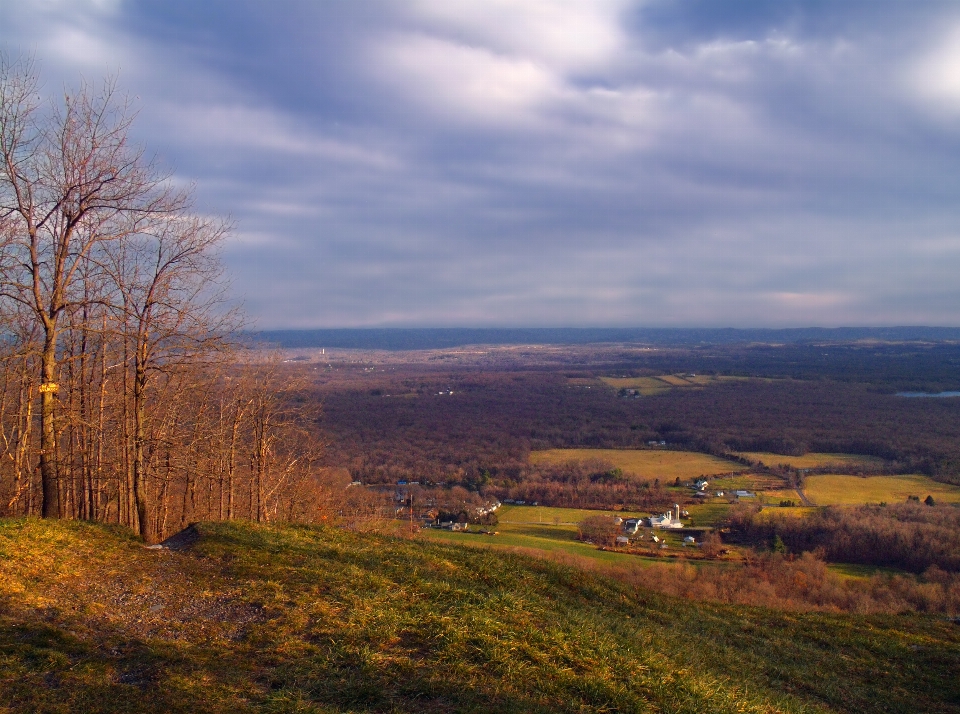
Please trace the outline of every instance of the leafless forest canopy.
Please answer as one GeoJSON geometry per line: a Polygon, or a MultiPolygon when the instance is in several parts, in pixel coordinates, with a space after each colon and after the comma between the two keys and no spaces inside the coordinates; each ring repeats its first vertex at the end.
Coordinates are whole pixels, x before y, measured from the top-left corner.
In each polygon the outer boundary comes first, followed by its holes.
{"type": "Polygon", "coordinates": [[[401,479],[497,489],[497,494],[562,505],[599,506],[642,498],[638,484],[603,484],[596,476],[607,470],[602,464],[556,467],[530,465],[526,457],[531,450],[568,447],[638,448],[653,440],[667,442],[668,447],[727,456],[736,451],[764,451],[792,455],[810,452],[851,453],[882,457],[884,472],[923,473],[945,482],[960,483],[960,399],[910,399],[894,396],[902,388],[938,390],[957,386],[947,375],[959,374],[960,348],[956,345],[834,345],[825,346],[741,346],[651,350],[613,346],[587,348],[447,350],[405,362],[403,355],[351,355],[300,362],[304,374],[313,375],[319,426],[328,439],[327,464],[349,467],[354,476],[370,483],[394,483],[401,479]],[[694,390],[679,389],[640,398],[625,398],[595,379],[598,375],[641,376],[676,372],[714,373],[752,377],[694,390]]]}

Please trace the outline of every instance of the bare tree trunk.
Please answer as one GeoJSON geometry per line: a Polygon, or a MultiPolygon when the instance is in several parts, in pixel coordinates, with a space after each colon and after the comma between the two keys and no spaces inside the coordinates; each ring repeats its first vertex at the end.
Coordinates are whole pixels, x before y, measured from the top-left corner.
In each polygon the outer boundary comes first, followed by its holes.
{"type": "Polygon", "coordinates": [[[144,399],[145,381],[145,374],[143,369],[138,367],[134,379],[134,406],[133,410],[134,420],[133,467],[133,492],[137,516],[138,532],[146,542],[152,542],[155,535],[151,515],[144,450],[146,439],[146,420],[144,399]]]}
{"type": "Polygon", "coordinates": [[[39,466],[41,477],[41,516],[59,518],[60,512],[57,465],[56,457],[57,453],[55,421],[56,406],[55,402],[58,386],[55,381],[56,373],[56,328],[47,328],[41,361],[41,437],[39,466]]]}

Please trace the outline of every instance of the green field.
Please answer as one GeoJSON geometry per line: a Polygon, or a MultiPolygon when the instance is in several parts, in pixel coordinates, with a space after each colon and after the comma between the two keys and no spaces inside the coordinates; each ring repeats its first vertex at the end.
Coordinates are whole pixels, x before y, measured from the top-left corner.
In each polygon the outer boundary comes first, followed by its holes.
{"type": "Polygon", "coordinates": [[[701,504],[689,505],[684,507],[690,514],[690,520],[684,522],[690,526],[700,528],[706,527],[713,528],[726,516],[730,508],[730,504],[726,501],[720,499],[701,504]]]}
{"type": "Polygon", "coordinates": [[[452,532],[440,530],[426,529],[420,532],[419,537],[431,542],[446,543],[459,546],[466,545],[495,550],[521,550],[537,556],[565,554],[599,563],[610,564],[623,562],[628,559],[632,562],[639,558],[628,554],[599,550],[596,546],[576,540],[576,529],[571,527],[535,526],[514,526],[506,525],[496,527],[497,535],[484,535],[477,532],[452,532]]]}
{"type": "MultiPolygon", "coordinates": [[[[615,515],[626,519],[643,515],[638,512],[609,512],[596,510],[504,505],[497,511],[499,524],[489,530],[495,530],[498,535],[485,535],[479,532],[482,526],[473,526],[473,532],[462,533],[431,529],[421,531],[421,537],[435,541],[495,548],[520,548],[547,554],[564,553],[602,563],[631,562],[637,560],[637,556],[621,553],[600,550],[595,546],[577,540],[577,524],[588,517],[598,515],[615,515]]],[[[679,544],[678,536],[675,540],[679,544]]]]}
{"type": "Polygon", "coordinates": [[[742,464],[701,453],[663,450],[584,449],[553,449],[530,452],[530,464],[559,464],[577,461],[598,460],[610,463],[620,468],[627,474],[649,481],[659,478],[662,482],[673,481],[678,477],[682,480],[695,479],[700,476],[711,476],[736,472],[744,469],[742,464]]]}
{"type": "Polygon", "coordinates": [[[497,513],[500,523],[525,524],[533,524],[574,525],[591,516],[600,515],[616,515],[625,519],[649,515],[649,513],[634,511],[607,511],[586,509],[559,508],[539,506],[523,506],[507,504],[498,509],[497,513]]]}
{"type": "MultiPolygon", "coordinates": [[[[522,549],[548,555],[566,554],[600,563],[657,563],[676,564],[678,560],[597,549],[596,546],[577,540],[579,522],[591,516],[600,515],[620,516],[625,519],[650,515],[646,513],[622,511],[611,511],[506,505],[497,510],[499,523],[496,527],[473,526],[472,531],[462,532],[428,529],[421,531],[420,536],[428,540],[493,548],[522,549]],[[496,535],[484,534],[483,530],[496,530],[496,535]]],[[[730,506],[725,501],[714,504],[689,505],[691,519],[686,521],[691,527],[713,527],[730,506]]],[[[658,534],[674,552],[683,547],[682,538],[691,532],[682,530],[658,531],[658,534]]],[[[650,533],[649,529],[641,527],[639,533],[650,533]]]]}
{"type": "Polygon", "coordinates": [[[138,713],[290,712],[329,714],[344,712],[489,712],[551,714],[598,712],[893,712],[960,712],[960,629],[941,618],[918,616],[861,616],[789,612],[671,598],[582,570],[508,553],[308,526],[271,527],[237,523],[199,524],[197,543],[180,552],[148,550],[122,530],[87,523],[0,519],[0,710],[5,714],[41,712],[138,713]]]}
{"type": "Polygon", "coordinates": [[[936,482],[923,475],[881,476],[862,477],[845,475],[817,475],[806,478],[803,490],[811,502],[818,506],[835,505],[853,505],[885,502],[890,503],[899,503],[907,500],[908,496],[916,496],[923,500],[929,495],[939,502],[960,503],[960,487],[936,482]]]}
{"type": "Polygon", "coordinates": [[[634,389],[644,396],[650,396],[678,388],[698,388],[725,381],[735,381],[745,379],[740,377],[731,377],[704,375],[663,375],[648,377],[600,377],[602,382],[616,389],[634,389]]]}
{"type": "Polygon", "coordinates": [[[738,455],[751,461],[758,462],[767,467],[782,465],[800,469],[815,468],[822,468],[831,466],[840,467],[852,467],[875,468],[883,465],[884,461],[877,457],[849,454],[827,453],[810,453],[799,456],[792,456],[776,454],[765,452],[743,452],[738,455]]]}

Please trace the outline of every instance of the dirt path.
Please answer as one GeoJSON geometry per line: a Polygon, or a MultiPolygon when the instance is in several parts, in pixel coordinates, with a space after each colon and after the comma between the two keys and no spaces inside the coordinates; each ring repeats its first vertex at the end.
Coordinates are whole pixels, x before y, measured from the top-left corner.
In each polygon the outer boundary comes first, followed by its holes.
{"type": "Polygon", "coordinates": [[[795,490],[799,497],[803,505],[807,507],[813,507],[816,505],[812,502],[811,502],[800,487],[796,487],[795,490]]]}

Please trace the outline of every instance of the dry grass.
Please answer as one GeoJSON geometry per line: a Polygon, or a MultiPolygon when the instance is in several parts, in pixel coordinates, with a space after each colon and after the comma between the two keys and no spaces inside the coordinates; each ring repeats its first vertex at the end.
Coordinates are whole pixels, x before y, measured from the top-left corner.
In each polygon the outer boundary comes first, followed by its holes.
{"type": "Polygon", "coordinates": [[[835,505],[855,505],[885,502],[894,503],[906,501],[909,496],[916,496],[923,500],[929,494],[938,502],[960,503],[960,487],[936,482],[925,476],[919,475],[881,476],[862,477],[846,475],[816,475],[807,477],[804,487],[804,492],[811,501],[818,506],[835,505]]]}
{"type": "Polygon", "coordinates": [[[625,473],[646,481],[652,481],[659,478],[661,482],[672,481],[678,477],[682,480],[694,479],[702,475],[711,476],[736,472],[744,469],[741,464],[701,453],[663,450],[574,449],[552,449],[531,452],[529,461],[533,464],[552,464],[557,465],[575,461],[602,460],[622,469],[625,473]]]}
{"type": "Polygon", "coordinates": [[[764,504],[778,505],[782,501],[792,501],[799,505],[801,500],[797,492],[793,489],[779,489],[775,490],[764,490],[758,494],[764,504]]]}
{"type": "Polygon", "coordinates": [[[754,462],[758,462],[767,467],[786,465],[792,468],[823,468],[833,466],[839,467],[866,468],[875,468],[880,467],[884,464],[883,460],[877,457],[849,454],[809,453],[802,456],[793,456],[776,454],[764,452],[742,452],[737,455],[754,462]]]}

